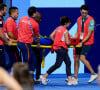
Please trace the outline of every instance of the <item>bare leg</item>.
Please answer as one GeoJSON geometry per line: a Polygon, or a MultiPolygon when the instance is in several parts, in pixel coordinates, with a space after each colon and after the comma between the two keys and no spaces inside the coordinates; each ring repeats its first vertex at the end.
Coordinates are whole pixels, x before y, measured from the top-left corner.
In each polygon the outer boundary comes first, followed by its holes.
{"type": "Polygon", "coordinates": [[[76,55],[76,58],[74,68],[74,76],[77,77],[78,76],[79,64],[79,55],[76,55]]]}
{"type": "Polygon", "coordinates": [[[88,69],[92,74],[95,73],[92,67],[88,61],[86,60],[86,56],[82,55],[81,54],[80,59],[88,69]]]}
{"type": "Polygon", "coordinates": [[[41,76],[43,76],[46,80],[49,74],[47,73],[41,76]]]}

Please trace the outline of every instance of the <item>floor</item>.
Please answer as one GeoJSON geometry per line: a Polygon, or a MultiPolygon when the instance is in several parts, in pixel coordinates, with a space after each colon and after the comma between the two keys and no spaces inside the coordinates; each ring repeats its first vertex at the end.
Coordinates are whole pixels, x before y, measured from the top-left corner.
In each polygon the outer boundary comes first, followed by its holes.
{"type": "MultiPolygon", "coordinates": [[[[98,86],[98,84],[97,80],[96,80],[90,84],[87,83],[90,77],[90,74],[79,74],[79,84],[77,86],[71,85],[73,86],[68,86],[66,80],[65,82],[66,76],[65,74],[53,74],[48,77],[49,81],[47,85],[45,86],[41,84],[39,85],[34,86],[34,89],[37,90],[100,90],[100,86],[98,86]]],[[[0,87],[0,90],[5,90],[5,87],[0,87]]]]}

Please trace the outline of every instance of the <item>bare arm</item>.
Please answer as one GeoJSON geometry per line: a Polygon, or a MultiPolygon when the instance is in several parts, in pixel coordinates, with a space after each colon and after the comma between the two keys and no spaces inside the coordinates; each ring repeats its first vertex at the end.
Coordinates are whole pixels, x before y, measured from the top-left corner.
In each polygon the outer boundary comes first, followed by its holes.
{"type": "Polygon", "coordinates": [[[2,32],[2,28],[0,28],[0,38],[6,43],[8,43],[8,40],[7,39],[2,32]]]}
{"type": "Polygon", "coordinates": [[[23,90],[21,86],[19,84],[13,77],[9,76],[9,75],[4,69],[0,67],[0,84],[2,84],[8,88],[8,90],[23,90]]]}
{"type": "Polygon", "coordinates": [[[53,42],[55,38],[55,33],[56,31],[55,30],[51,33],[50,37],[52,40],[53,42]]]}
{"type": "Polygon", "coordinates": [[[8,35],[10,39],[12,39],[16,40],[15,36],[14,35],[12,32],[8,32],[8,35]]]}
{"type": "Polygon", "coordinates": [[[78,38],[78,30],[75,35],[75,38],[78,38]]]}
{"type": "Polygon", "coordinates": [[[71,44],[69,37],[69,35],[67,31],[64,35],[65,37],[66,44],[69,45],[71,44]]]}

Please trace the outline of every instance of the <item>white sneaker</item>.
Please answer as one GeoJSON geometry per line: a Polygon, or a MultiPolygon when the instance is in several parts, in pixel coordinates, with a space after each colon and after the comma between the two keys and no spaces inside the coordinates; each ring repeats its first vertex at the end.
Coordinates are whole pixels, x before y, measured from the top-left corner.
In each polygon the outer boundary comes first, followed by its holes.
{"type": "Polygon", "coordinates": [[[39,81],[40,82],[41,81],[40,78],[35,81],[39,81]]]}
{"type": "Polygon", "coordinates": [[[43,85],[47,85],[47,79],[45,79],[41,74],[40,76],[40,81],[41,81],[43,85]]]}
{"type": "MultiPolygon", "coordinates": [[[[40,77],[39,79],[35,80],[37,81],[41,81],[40,77]]],[[[46,79],[47,82],[50,80],[46,79]]]]}
{"type": "Polygon", "coordinates": [[[73,78],[73,83],[72,81],[73,85],[78,85],[78,79],[73,78]]]}
{"type": "MultiPolygon", "coordinates": [[[[72,77],[72,81],[73,80],[76,78],[72,77]]],[[[68,82],[68,79],[65,79],[66,82],[68,82]]],[[[77,81],[78,83],[78,79],[77,77],[77,81]]]]}
{"type": "Polygon", "coordinates": [[[73,81],[69,83],[68,81],[67,85],[73,85],[73,81]]]}
{"type": "Polygon", "coordinates": [[[97,77],[97,74],[93,75],[91,75],[90,80],[87,82],[90,83],[97,79],[98,75],[97,77]]]}

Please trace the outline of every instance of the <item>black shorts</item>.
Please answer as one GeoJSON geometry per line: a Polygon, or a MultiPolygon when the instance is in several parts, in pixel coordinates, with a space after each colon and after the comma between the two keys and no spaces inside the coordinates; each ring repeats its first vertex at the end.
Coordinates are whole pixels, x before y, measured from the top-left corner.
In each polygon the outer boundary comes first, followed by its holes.
{"type": "Polygon", "coordinates": [[[81,48],[77,47],[75,49],[76,55],[85,55],[85,57],[88,53],[92,45],[83,45],[81,48]]]}

